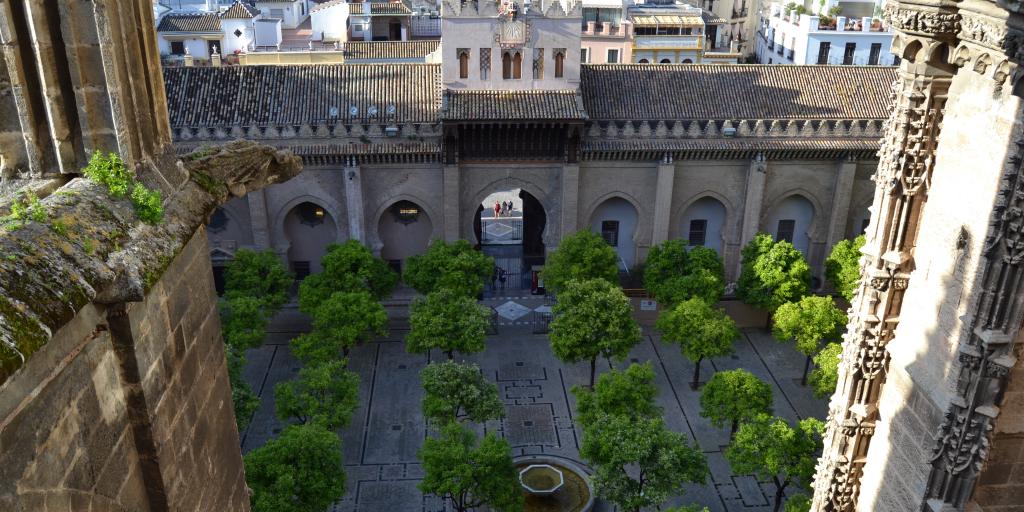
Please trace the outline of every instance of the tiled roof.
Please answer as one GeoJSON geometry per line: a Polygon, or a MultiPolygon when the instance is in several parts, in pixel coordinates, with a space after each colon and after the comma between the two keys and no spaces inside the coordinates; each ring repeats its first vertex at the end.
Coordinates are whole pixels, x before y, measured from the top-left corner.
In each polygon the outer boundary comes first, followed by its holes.
{"type": "Polygon", "coordinates": [[[581,91],[587,113],[595,120],[780,119],[886,119],[889,113],[891,83],[897,78],[895,68],[872,66],[818,66],[744,65],[713,64],[709,65],[583,65],[581,73],[581,91]]]}
{"type": "Polygon", "coordinates": [[[157,29],[158,32],[216,32],[221,30],[220,17],[215,13],[202,12],[204,13],[195,12],[197,13],[174,13],[163,16],[157,29]]]}
{"type": "Polygon", "coordinates": [[[315,6],[310,9],[310,13],[315,12],[335,6],[347,3],[347,0],[330,0],[319,4],[315,6]]]}
{"type": "Polygon", "coordinates": [[[741,138],[652,139],[644,140],[585,140],[583,144],[584,151],[592,152],[609,151],[615,152],[652,150],[657,151],[694,151],[712,149],[741,150],[793,150],[804,149],[827,150],[877,151],[880,145],[879,138],[824,138],[820,139],[804,138],[764,138],[745,137],[741,138]]]}
{"type": "Polygon", "coordinates": [[[428,54],[434,52],[440,44],[440,40],[417,40],[415,41],[375,41],[371,42],[359,41],[352,41],[345,43],[344,52],[344,57],[349,60],[360,59],[372,59],[376,60],[393,59],[408,59],[423,58],[428,54]]]}
{"type": "Polygon", "coordinates": [[[369,14],[374,15],[412,15],[411,10],[404,3],[398,2],[367,2],[363,3],[350,3],[350,14],[367,14],[365,6],[370,5],[369,14]]]}
{"type": "Polygon", "coordinates": [[[669,25],[678,26],[690,26],[688,27],[702,26],[703,22],[702,18],[698,16],[685,16],[670,14],[662,15],[635,15],[631,16],[631,20],[635,26],[640,27],[669,25]]]}
{"type": "Polygon", "coordinates": [[[432,123],[437,121],[440,104],[441,78],[440,66],[435,64],[345,64],[339,65],[291,66],[184,67],[163,69],[171,126],[256,126],[302,124],[329,124],[357,121],[392,120],[396,123],[432,123]],[[390,105],[396,107],[393,116],[387,112],[390,105]]]}
{"type": "Polygon", "coordinates": [[[226,10],[221,14],[221,18],[226,19],[249,19],[253,18],[261,12],[249,3],[241,0],[235,0],[235,2],[226,10]]]}
{"type": "Polygon", "coordinates": [[[442,112],[443,118],[449,120],[526,120],[530,119],[545,120],[586,120],[587,116],[582,99],[576,90],[562,90],[548,91],[532,90],[522,91],[476,90],[458,91],[450,90],[445,93],[445,105],[442,112]]]}

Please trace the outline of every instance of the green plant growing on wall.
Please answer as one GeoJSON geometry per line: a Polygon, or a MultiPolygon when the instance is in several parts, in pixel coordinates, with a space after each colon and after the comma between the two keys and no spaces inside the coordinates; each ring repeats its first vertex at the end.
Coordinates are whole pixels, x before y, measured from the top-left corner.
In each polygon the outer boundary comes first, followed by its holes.
{"type": "Polygon", "coordinates": [[[46,222],[49,218],[44,206],[34,192],[26,190],[20,193],[10,204],[10,211],[8,215],[0,218],[0,226],[7,230],[16,229],[24,226],[29,222],[37,222],[41,223],[46,222]]]}
{"type": "Polygon", "coordinates": [[[154,225],[160,222],[163,216],[162,198],[159,191],[149,189],[137,181],[133,172],[127,168],[119,156],[113,153],[104,154],[97,150],[92,155],[86,167],[82,169],[82,174],[92,181],[106,187],[110,196],[116,199],[129,198],[138,217],[145,223],[154,225]]]}

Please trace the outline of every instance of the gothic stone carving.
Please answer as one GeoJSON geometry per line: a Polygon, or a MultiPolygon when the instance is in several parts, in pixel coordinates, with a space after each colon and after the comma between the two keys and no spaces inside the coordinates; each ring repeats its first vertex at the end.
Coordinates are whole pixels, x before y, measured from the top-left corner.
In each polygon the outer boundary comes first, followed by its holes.
{"type": "MultiPolygon", "coordinates": [[[[813,510],[847,512],[854,509],[859,494],[864,462],[877,421],[877,404],[889,359],[886,347],[897,327],[902,301],[913,265],[911,250],[916,243],[916,233],[906,228],[916,225],[927,197],[943,110],[950,81],[949,76],[922,76],[901,70],[901,78],[894,86],[893,109],[886,126],[877,174],[874,209],[878,219],[871,224],[861,271],[866,276],[855,297],[840,364],[837,392],[832,399],[822,458],[817,467],[813,510]]],[[[919,19],[914,26],[922,27],[919,19]]]]}
{"type": "Polygon", "coordinates": [[[969,320],[971,334],[965,345],[960,348],[960,372],[954,402],[946,412],[945,419],[936,438],[925,498],[962,509],[970,496],[988,453],[991,433],[1009,370],[1016,362],[1013,352],[1013,342],[1024,318],[1024,308],[1016,299],[1022,290],[1024,253],[1024,139],[1017,141],[1018,151],[1009,161],[1011,171],[1005,175],[993,214],[990,235],[986,241],[982,295],[976,312],[969,320]]]}
{"type": "Polygon", "coordinates": [[[921,11],[902,9],[894,3],[888,3],[883,12],[883,16],[887,23],[896,30],[934,35],[956,35],[960,22],[960,15],[956,13],[925,12],[921,11]]]}

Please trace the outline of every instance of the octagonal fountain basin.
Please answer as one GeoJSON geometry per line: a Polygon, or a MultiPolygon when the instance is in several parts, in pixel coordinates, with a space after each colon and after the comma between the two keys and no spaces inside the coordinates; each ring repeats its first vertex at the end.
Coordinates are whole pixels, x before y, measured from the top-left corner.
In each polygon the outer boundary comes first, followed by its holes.
{"type": "Polygon", "coordinates": [[[515,465],[523,491],[524,499],[524,512],[587,512],[591,510],[594,500],[593,490],[585,471],[574,463],[560,458],[541,456],[527,456],[515,460],[515,465]]]}
{"type": "Polygon", "coordinates": [[[549,464],[531,464],[519,472],[519,479],[522,486],[528,493],[539,496],[549,496],[553,494],[564,485],[564,473],[559,469],[549,464]]]}

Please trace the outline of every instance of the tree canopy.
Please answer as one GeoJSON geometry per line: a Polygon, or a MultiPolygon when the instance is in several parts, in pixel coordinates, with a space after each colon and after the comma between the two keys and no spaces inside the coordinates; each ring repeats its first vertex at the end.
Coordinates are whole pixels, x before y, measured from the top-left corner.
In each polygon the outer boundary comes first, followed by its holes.
{"type": "Polygon", "coordinates": [[[335,434],[316,424],[286,426],[278,438],[270,440],[263,446],[244,456],[246,481],[252,492],[251,504],[254,512],[312,512],[325,510],[343,496],[345,489],[345,475],[341,458],[341,442],[335,434]]]}
{"type": "Polygon", "coordinates": [[[741,425],[725,454],[735,474],[754,474],[759,480],[771,480],[776,486],[775,512],[779,510],[786,486],[795,483],[802,486],[809,486],[813,478],[817,456],[822,448],[822,433],[825,425],[817,418],[808,418],[800,421],[795,429],[783,418],[760,415],[741,425]]]}
{"type": "Polygon", "coordinates": [[[731,432],[735,432],[740,422],[749,420],[760,414],[771,414],[773,397],[770,385],[759,379],[747,370],[738,369],[734,370],[717,372],[709,381],[703,390],[700,398],[701,410],[700,415],[708,419],[716,427],[721,428],[727,424],[731,424],[731,432]]]}
{"type": "Polygon", "coordinates": [[[260,402],[259,398],[244,379],[242,373],[245,363],[244,351],[239,348],[225,344],[225,354],[230,386],[231,386],[233,407],[238,431],[243,432],[249,424],[253,414],[259,406],[260,402]]]}
{"type": "Polygon", "coordinates": [[[600,376],[593,390],[575,386],[571,389],[577,400],[576,412],[579,424],[585,429],[605,415],[616,415],[634,418],[651,418],[660,416],[662,410],[653,403],[658,391],[654,383],[654,372],[650,362],[642,364],[632,364],[623,371],[614,369],[600,376]]]}
{"type": "Polygon", "coordinates": [[[453,352],[472,353],[484,350],[486,333],[490,322],[491,309],[478,304],[473,296],[465,295],[459,291],[443,287],[412,303],[409,321],[410,330],[405,339],[407,350],[412,353],[425,353],[432,349],[438,349],[446,353],[449,359],[453,359],[453,352]]]}
{"type": "Polygon", "coordinates": [[[411,257],[407,260],[403,278],[408,285],[425,295],[447,288],[462,296],[475,297],[482,292],[494,269],[494,259],[472,247],[467,240],[459,240],[450,243],[436,239],[428,248],[425,253],[411,257]]]}
{"type": "Polygon", "coordinates": [[[598,357],[623,359],[641,339],[641,332],[633,317],[631,304],[621,290],[610,282],[602,279],[592,279],[584,281],[568,281],[558,295],[556,304],[553,309],[554,318],[550,325],[550,339],[553,352],[561,361],[573,363],[590,360],[591,369],[590,386],[593,386],[596,372],[596,361],[598,357]]]}
{"type": "Polygon", "coordinates": [[[862,255],[860,250],[865,243],[865,236],[861,235],[852,240],[842,240],[835,245],[825,261],[825,271],[826,279],[831,283],[838,293],[848,301],[852,300],[860,279],[860,269],[859,260],[862,255]]]}
{"type": "Polygon", "coordinates": [[[706,459],[698,446],[691,446],[683,435],[669,430],[661,418],[635,418],[617,415],[607,415],[584,428],[580,453],[595,469],[593,480],[596,493],[625,510],[639,511],[643,508],[659,505],[673,495],[682,495],[685,483],[703,483],[709,471],[706,459]]]}
{"type": "Polygon", "coordinates": [[[784,512],[809,512],[812,504],[811,498],[805,494],[801,493],[797,493],[790,497],[786,502],[784,508],[784,512]]]}
{"type": "Polygon", "coordinates": [[[698,297],[710,303],[718,302],[724,292],[724,266],[722,260],[714,250],[700,246],[688,248],[683,240],[668,240],[650,250],[644,268],[644,286],[663,304],[670,307],[689,298],[698,297]]]}
{"type": "Polygon", "coordinates": [[[738,282],[737,295],[743,302],[766,310],[772,313],[782,304],[797,300],[808,293],[810,281],[810,269],[801,252],[790,243],[785,241],[774,242],[768,234],[760,233],[741,251],[741,274],[738,282]]]}
{"type": "Polygon", "coordinates": [[[270,316],[288,301],[289,289],[293,281],[293,277],[276,254],[272,250],[256,251],[249,249],[239,249],[225,269],[225,298],[229,299],[241,297],[254,298],[260,301],[265,313],[270,316]]]}
{"type": "Polygon", "coordinates": [[[442,428],[437,438],[427,437],[418,454],[423,465],[424,477],[417,487],[423,492],[448,498],[457,512],[462,512],[479,507],[486,506],[493,510],[504,512],[514,512],[522,510],[523,496],[511,455],[511,449],[507,441],[489,432],[479,441],[474,433],[458,422],[450,422],[442,428]]]}
{"type": "Polygon", "coordinates": [[[836,342],[840,340],[844,331],[847,318],[845,314],[835,306],[832,298],[828,296],[807,296],[798,301],[784,304],[777,309],[774,318],[773,336],[780,341],[787,341],[793,338],[797,350],[807,356],[802,381],[806,385],[807,372],[811,358],[816,354],[823,343],[836,342]]]}
{"type": "Polygon", "coordinates": [[[819,398],[829,398],[836,390],[838,378],[838,368],[842,351],[842,345],[839,343],[828,343],[813,359],[815,369],[811,371],[809,378],[810,383],[815,396],[819,398]]]}
{"type": "Polygon", "coordinates": [[[329,361],[348,354],[351,348],[376,336],[386,334],[387,316],[382,306],[365,290],[338,292],[331,295],[313,311],[312,331],[292,340],[293,354],[306,364],[329,361]]]}
{"type": "Polygon", "coordinates": [[[300,368],[298,378],[276,384],[274,391],[276,414],[280,420],[294,419],[301,423],[317,423],[332,431],[348,424],[354,411],[358,405],[359,389],[359,376],[346,368],[348,362],[339,359],[300,368]]]}
{"type": "Polygon", "coordinates": [[[733,343],[740,334],[733,320],[725,314],[724,310],[718,309],[699,298],[692,298],[680,303],[672,309],[662,312],[655,325],[662,333],[662,340],[679,345],[684,356],[695,363],[693,387],[699,386],[700,363],[703,359],[730,355],[734,352],[733,343]]]}
{"type": "Polygon", "coordinates": [[[220,301],[219,306],[223,338],[225,343],[242,350],[259,347],[264,339],[269,321],[268,312],[264,304],[259,298],[250,296],[237,295],[220,301]]]}
{"type": "Polygon", "coordinates": [[[390,294],[398,280],[398,276],[388,266],[384,261],[376,257],[359,241],[351,239],[341,244],[330,244],[321,261],[323,271],[304,278],[299,289],[299,304],[300,310],[310,315],[314,314],[316,309],[334,293],[366,291],[377,301],[390,294]]]}
{"type": "Polygon", "coordinates": [[[584,230],[563,237],[557,248],[546,259],[542,275],[546,289],[559,293],[566,287],[568,282],[574,280],[581,281],[595,279],[602,279],[613,284],[618,284],[618,257],[614,249],[598,234],[584,230]]]}
{"type": "Polygon", "coordinates": [[[443,424],[457,420],[461,414],[468,420],[479,423],[504,417],[504,405],[499,396],[497,386],[486,379],[475,364],[446,361],[427,365],[420,373],[422,383],[425,393],[422,404],[424,416],[438,424],[443,424]]]}

